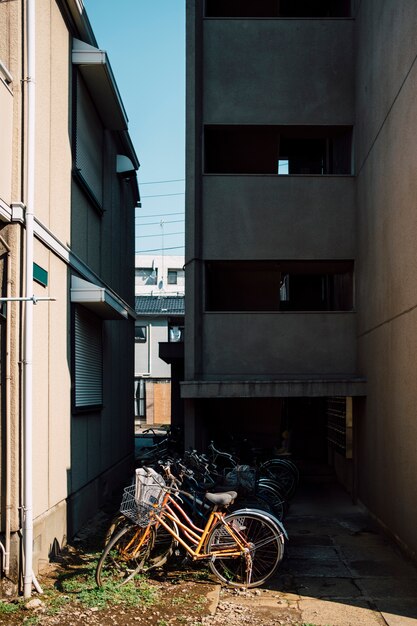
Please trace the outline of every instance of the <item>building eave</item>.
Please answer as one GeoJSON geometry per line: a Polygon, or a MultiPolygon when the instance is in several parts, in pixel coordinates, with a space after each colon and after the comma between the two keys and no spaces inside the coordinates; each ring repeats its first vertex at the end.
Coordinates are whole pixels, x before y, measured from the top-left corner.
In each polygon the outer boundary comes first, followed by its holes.
{"type": "Polygon", "coordinates": [[[216,380],[208,381],[204,380],[186,381],[181,381],[181,398],[188,399],[271,397],[315,397],[354,396],[366,396],[366,379],[353,377],[333,378],[293,378],[289,377],[272,380],[216,380]]]}

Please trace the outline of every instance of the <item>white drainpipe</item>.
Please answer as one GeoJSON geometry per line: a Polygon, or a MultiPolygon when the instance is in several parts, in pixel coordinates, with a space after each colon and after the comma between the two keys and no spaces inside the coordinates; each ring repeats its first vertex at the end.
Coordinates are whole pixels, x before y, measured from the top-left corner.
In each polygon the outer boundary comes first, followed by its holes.
{"type": "MultiPolygon", "coordinates": [[[[11,510],[12,508],[11,499],[11,403],[11,326],[10,312],[8,309],[6,323],[6,360],[5,367],[6,383],[5,400],[6,404],[5,409],[5,455],[6,459],[5,476],[5,541],[4,564],[4,572],[7,577],[9,575],[10,567],[11,524],[11,510]]],[[[7,251],[7,299],[11,298],[11,251],[9,246],[5,240],[0,235],[0,241],[7,251]]]]}
{"type": "Polygon", "coordinates": [[[23,365],[24,379],[24,467],[23,500],[24,595],[25,599],[31,597],[33,577],[32,573],[33,561],[33,483],[32,469],[33,417],[32,363],[33,345],[33,256],[34,222],[35,170],[35,36],[35,0],[26,0],[27,82],[27,180],[26,223],[26,260],[25,277],[26,295],[24,329],[24,361],[23,365]]]}

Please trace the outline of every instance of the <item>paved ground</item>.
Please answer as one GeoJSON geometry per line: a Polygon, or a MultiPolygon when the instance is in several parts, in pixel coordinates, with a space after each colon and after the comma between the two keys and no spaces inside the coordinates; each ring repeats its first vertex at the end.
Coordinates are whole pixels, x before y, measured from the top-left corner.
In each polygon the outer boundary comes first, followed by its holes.
{"type": "Polygon", "coordinates": [[[352,505],[348,496],[334,482],[322,480],[300,488],[285,523],[290,539],[287,545],[285,559],[280,568],[278,576],[263,589],[253,592],[221,592],[217,615],[225,614],[223,621],[216,621],[215,617],[210,619],[213,624],[230,623],[226,616],[231,605],[241,606],[265,616],[262,623],[287,624],[302,624],[318,626],[417,626],[417,569],[387,540],[358,508],[352,505]]]}

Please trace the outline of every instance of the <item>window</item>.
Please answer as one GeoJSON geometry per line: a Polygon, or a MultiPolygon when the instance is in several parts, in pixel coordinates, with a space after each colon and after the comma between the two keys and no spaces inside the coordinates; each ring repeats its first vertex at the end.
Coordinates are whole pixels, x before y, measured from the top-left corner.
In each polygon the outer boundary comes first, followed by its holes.
{"type": "Polygon", "coordinates": [[[145,326],[135,326],[135,341],[139,343],[146,343],[147,339],[147,327],[145,326]]]}
{"type": "Polygon", "coordinates": [[[74,408],[83,409],[97,407],[103,405],[102,371],[103,367],[102,346],[102,320],[81,306],[77,306],[74,310],[74,350],[73,354],[74,388],[74,408]]]}
{"type": "Polygon", "coordinates": [[[144,379],[140,379],[135,382],[136,387],[135,398],[135,415],[141,418],[146,418],[146,384],[144,379]]]}
{"type": "Polygon", "coordinates": [[[178,272],[175,270],[168,270],[168,284],[175,285],[177,284],[178,280],[178,272]]]}
{"type": "Polygon", "coordinates": [[[80,75],[76,74],[76,87],[74,91],[76,100],[75,111],[75,135],[74,140],[75,162],[74,175],[93,204],[98,208],[102,209],[103,197],[103,165],[104,143],[104,131],[102,123],[87,89],[80,75]]]}
{"type": "Polygon", "coordinates": [[[353,311],[353,261],[214,261],[206,263],[206,311],[353,311]]]}
{"type": "Polygon", "coordinates": [[[300,175],[351,175],[351,128],[345,126],[329,127],[319,126],[302,127],[292,126],[233,126],[207,125],[205,129],[205,173],[300,175]]]}
{"type": "Polygon", "coordinates": [[[184,342],[184,317],[179,317],[177,318],[170,318],[168,321],[168,342],[184,342]]]}
{"type": "Polygon", "coordinates": [[[183,287],[185,283],[185,274],[184,269],[180,268],[169,268],[167,278],[168,284],[176,285],[179,287],[183,287]]]}
{"type": "Polygon", "coordinates": [[[206,0],[206,17],[322,17],[350,17],[350,0],[206,0]]]}
{"type": "Polygon", "coordinates": [[[135,279],[136,287],[152,285],[157,285],[158,273],[157,269],[149,268],[136,268],[135,273],[135,279]]]}

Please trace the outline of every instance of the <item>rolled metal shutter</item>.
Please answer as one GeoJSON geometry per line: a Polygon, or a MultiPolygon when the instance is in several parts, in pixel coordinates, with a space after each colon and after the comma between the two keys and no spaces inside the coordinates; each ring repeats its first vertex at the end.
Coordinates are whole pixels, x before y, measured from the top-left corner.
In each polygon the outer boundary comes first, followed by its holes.
{"type": "Polygon", "coordinates": [[[103,197],[103,167],[104,133],[102,124],[88,91],[79,74],[77,80],[77,103],[76,126],[76,166],[80,174],[99,204],[102,205],[103,197]]]}
{"type": "Polygon", "coordinates": [[[80,307],[75,307],[74,347],[75,385],[75,404],[76,408],[102,405],[103,401],[103,389],[102,380],[103,376],[102,337],[102,320],[80,307]]]}

